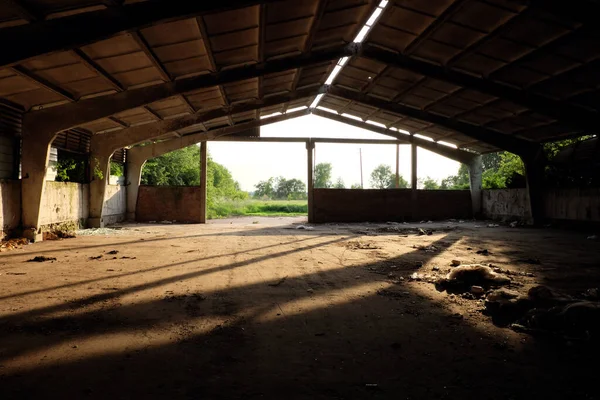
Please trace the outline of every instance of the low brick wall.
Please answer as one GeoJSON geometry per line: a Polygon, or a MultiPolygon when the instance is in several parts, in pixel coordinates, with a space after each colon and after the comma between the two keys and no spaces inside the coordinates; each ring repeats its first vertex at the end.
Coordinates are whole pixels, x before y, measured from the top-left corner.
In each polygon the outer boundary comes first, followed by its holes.
{"type": "Polygon", "coordinates": [[[140,186],[137,203],[136,214],[136,220],[140,222],[157,221],[173,221],[185,223],[200,223],[201,205],[200,187],[147,186],[140,186]]]}
{"type": "Polygon", "coordinates": [[[359,190],[351,189],[314,189],[314,218],[316,223],[331,222],[363,222],[404,221],[426,219],[468,218],[472,216],[471,196],[469,191],[430,190],[417,190],[416,208],[413,212],[412,199],[412,191],[408,189],[359,190]]]}

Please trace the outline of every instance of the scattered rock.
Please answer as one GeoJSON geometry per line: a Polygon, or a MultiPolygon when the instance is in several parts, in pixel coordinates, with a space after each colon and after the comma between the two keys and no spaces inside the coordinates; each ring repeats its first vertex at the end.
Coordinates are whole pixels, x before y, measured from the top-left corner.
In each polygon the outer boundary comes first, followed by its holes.
{"type": "Polygon", "coordinates": [[[119,251],[115,250],[111,250],[113,251],[109,251],[107,254],[111,255],[115,255],[119,253],[119,251]]]}
{"type": "Polygon", "coordinates": [[[499,227],[499,225],[497,224],[488,224],[487,226],[488,228],[492,228],[499,227]]]}
{"type": "Polygon", "coordinates": [[[273,283],[269,283],[268,286],[275,287],[279,286],[285,282],[287,278],[287,276],[285,276],[278,281],[273,283]]]}
{"type": "Polygon", "coordinates": [[[450,265],[454,267],[457,267],[461,265],[461,261],[459,260],[452,260],[450,265]]]}
{"type": "Polygon", "coordinates": [[[307,291],[309,293],[314,293],[314,290],[312,288],[308,288],[307,291]]]}
{"type": "Polygon", "coordinates": [[[582,295],[584,298],[589,300],[596,301],[600,300],[600,288],[590,288],[585,291],[582,295]]]}
{"type": "Polygon", "coordinates": [[[423,251],[428,252],[434,252],[438,250],[437,247],[433,246],[434,245],[426,246],[418,245],[420,246],[413,246],[413,248],[423,251]]]}
{"type": "Polygon", "coordinates": [[[92,256],[88,258],[91,260],[98,260],[104,257],[102,256],[104,255],[101,255],[97,256],[92,256]]]}
{"type": "Polygon", "coordinates": [[[441,269],[437,266],[433,266],[432,269],[434,271],[438,271],[441,269]]]}
{"type": "Polygon", "coordinates": [[[487,256],[491,254],[488,249],[483,249],[476,252],[476,253],[480,255],[484,255],[487,256]]]}
{"type": "Polygon", "coordinates": [[[428,229],[427,230],[420,228],[418,228],[417,233],[418,236],[428,235],[429,236],[433,234],[433,231],[428,229]]]}
{"type": "Polygon", "coordinates": [[[480,286],[475,285],[473,286],[472,286],[470,291],[473,295],[480,296],[484,294],[485,292],[484,288],[480,286]]]}
{"type": "Polygon", "coordinates": [[[54,261],[58,260],[54,257],[38,256],[37,256],[32,259],[28,260],[28,262],[41,262],[54,261]]]}
{"type": "Polygon", "coordinates": [[[514,221],[512,222],[511,222],[509,226],[512,228],[516,228],[518,225],[518,221],[514,221]]]}
{"type": "Polygon", "coordinates": [[[562,304],[568,303],[573,301],[572,297],[543,285],[540,285],[530,288],[528,292],[528,297],[533,303],[537,307],[541,307],[546,308],[562,304]]]}
{"type": "Polygon", "coordinates": [[[372,242],[365,242],[357,240],[353,241],[349,241],[345,243],[345,247],[348,249],[353,250],[372,250],[381,249],[381,247],[377,245],[372,242]]]}
{"type": "Polygon", "coordinates": [[[173,224],[173,221],[163,220],[165,221],[161,221],[160,224],[173,224]]]}

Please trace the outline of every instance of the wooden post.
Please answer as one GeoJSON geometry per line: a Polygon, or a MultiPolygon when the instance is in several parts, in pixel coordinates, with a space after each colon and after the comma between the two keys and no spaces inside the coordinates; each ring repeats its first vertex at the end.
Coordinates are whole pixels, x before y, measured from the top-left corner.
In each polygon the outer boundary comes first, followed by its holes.
{"type": "Polygon", "coordinates": [[[313,196],[314,194],[314,179],[313,175],[314,169],[313,152],[315,146],[313,142],[309,139],[306,143],[307,155],[307,181],[308,203],[308,222],[310,223],[314,222],[313,196]]]}
{"type": "Polygon", "coordinates": [[[418,185],[417,176],[417,147],[415,144],[411,144],[411,192],[412,218],[416,220],[419,216],[418,209],[418,202],[417,183],[418,185]]]}
{"type": "Polygon", "coordinates": [[[207,199],[207,141],[202,141],[200,145],[200,196],[201,200],[200,209],[200,223],[206,223],[207,199]]]}

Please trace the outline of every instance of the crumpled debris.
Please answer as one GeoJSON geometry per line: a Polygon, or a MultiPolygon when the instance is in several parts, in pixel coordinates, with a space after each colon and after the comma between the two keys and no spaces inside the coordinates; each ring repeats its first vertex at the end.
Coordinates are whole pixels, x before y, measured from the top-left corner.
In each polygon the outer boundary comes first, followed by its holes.
{"type": "Polygon", "coordinates": [[[437,247],[436,247],[432,245],[428,246],[422,246],[424,245],[415,246],[414,244],[413,248],[423,251],[430,252],[434,252],[438,250],[437,247]]]}
{"type": "Polygon", "coordinates": [[[6,251],[18,249],[22,246],[27,245],[29,244],[29,240],[25,238],[16,238],[12,239],[6,240],[0,243],[0,252],[4,252],[6,251]]]}
{"type": "Polygon", "coordinates": [[[347,249],[354,250],[372,250],[381,249],[381,247],[377,245],[372,242],[365,242],[357,240],[353,241],[350,241],[346,242],[345,246],[347,249]]]}
{"type": "Polygon", "coordinates": [[[547,309],[542,309],[536,308],[532,309],[521,319],[511,326],[513,329],[523,331],[529,333],[553,333],[568,337],[588,340],[593,339],[597,340],[600,336],[600,303],[587,301],[579,301],[563,305],[557,306],[547,309]]]}
{"type": "Polygon", "coordinates": [[[500,286],[510,283],[510,278],[495,273],[491,267],[480,264],[472,264],[459,266],[455,268],[443,279],[437,281],[438,290],[451,290],[457,292],[469,292],[472,286],[480,286],[485,289],[494,286],[500,286]]]}
{"type": "Polygon", "coordinates": [[[32,259],[28,260],[28,262],[40,262],[55,261],[57,260],[56,257],[37,256],[32,259]]]}
{"type": "Polygon", "coordinates": [[[302,225],[299,225],[295,228],[298,230],[314,230],[314,227],[302,225]]]}
{"type": "Polygon", "coordinates": [[[497,224],[488,224],[487,226],[488,228],[492,228],[499,227],[499,225],[497,224]]]}

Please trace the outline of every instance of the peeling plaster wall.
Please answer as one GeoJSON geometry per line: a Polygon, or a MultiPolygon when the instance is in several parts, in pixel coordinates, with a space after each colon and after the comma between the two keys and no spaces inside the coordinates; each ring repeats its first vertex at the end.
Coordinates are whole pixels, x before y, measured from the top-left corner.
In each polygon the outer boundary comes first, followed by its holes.
{"type": "Polygon", "coordinates": [[[0,180],[0,237],[3,237],[12,230],[18,227],[20,223],[21,211],[21,184],[20,180],[0,180]]]}
{"type": "MultiPolygon", "coordinates": [[[[544,192],[543,197],[544,215],[546,219],[557,221],[584,223],[600,223],[600,188],[576,189],[551,189],[544,192]]],[[[523,220],[529,223],[531,216],[528,193],[526,189],[501,189],[497,190],[483,190],[483,205],[484,215],[488,218],[503,220],[523,220]]]]}
{"type": "Polygon", "coordinates": [[[108,185],[106,189],[105,200],[103,207],[103,218],[106,224],[113,224],[119,222],[124,221],[126,216],[126,197],[127,191],[125,186],[115,185],[108,185]]]}
{"type": "Polygon", "coordinates": [[[85,184],[47,181],[42,199],[40,219],[40,226],[48,225],[57,223],[72,222],[79,222],[81,225],[89,215],[89,185],[85,184]]]}
{"type": "Polygon", "coordinates": [[[522,220],[527,222],[531,221],[531,216],[529,198],[527,189],[499,189],[495,190],[482,190],[482,204],[483,214],[488,218],[502,220],[522,220]]]}

